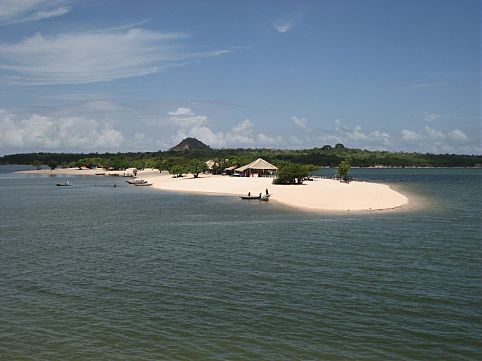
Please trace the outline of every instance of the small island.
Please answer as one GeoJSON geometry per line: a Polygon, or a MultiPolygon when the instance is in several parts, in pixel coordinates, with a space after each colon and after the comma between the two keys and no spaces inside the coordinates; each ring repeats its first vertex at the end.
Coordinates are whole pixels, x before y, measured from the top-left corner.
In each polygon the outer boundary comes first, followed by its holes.
{"type": "MultiPolygon", "coordinates": [[[[252,156],[257,156],[260,152],[244,150],[214,150],[196,139],[188,138],[168,151],[163,153],[163,158],[154,156],[150,159],[142,155],[130,160],[131,155],[116,155],[116,157],[84,157],[67,163],[63,161],[61,167],[54,161],[37,160],[31,163],[36,169],[22,172],[32,174],[42,174],[104,176],[116,175],[133,176],[152,184],[153,188],[166,191],[189,192],[216,195],[231,195],[235,196],[251,194],[255,195],[269,193],[271,201],[288,206],[311,211],[361,211],[394,209],[406,205],[409,199],[385,184],[353,180],[348,177],[350,166],[348,158],[336,153],[340,158],[336,176],[332,178],[313,176],[323,163],[317,165],[296,161],[281,160],[271,156],[272,163],[260,157],[252,160],[252,156]],[[41,163],[48,163],[49,169],[37,169],[41,163]],[[217,152],[224,152],[223,157],[215,156],[217,152]]],[[[339,145],[329,150],[332,152],[346,150],[339,145]]],[[[271,151],[275,154],[281,151],[271,151]]],[[[34,154],[30,157],[40,157],[34,154]]]]}

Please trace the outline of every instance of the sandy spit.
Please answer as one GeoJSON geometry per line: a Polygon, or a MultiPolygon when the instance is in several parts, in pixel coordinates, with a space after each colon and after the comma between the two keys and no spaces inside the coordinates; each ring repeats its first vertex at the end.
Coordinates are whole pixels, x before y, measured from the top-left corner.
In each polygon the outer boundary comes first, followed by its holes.
{"type": "MultiPolygon", "coordinates": [[[[392,189],[388,185],[376,183],[351,181],[349,184],[330,179],[316,179],[312,181],[306,181],[301,185],[272,185],[272,178],[249,178],[212,175],[201,175],[196,179],[189,175],[183,178],[174,178],[170,175],[160,174],[158,170],[145,170],[139,172],[137,177],[152,182],[154,188],[169,191],[206,193],[224,195],[245,195],[249,192],[253,195],[264,194],[267,188],[271,195],[270,200],[289,206],[312,211],[362,211],[391,209],[400,207],[408,203],[408,198],[392,189]]],[[[88,175],[92,176],[101,173],[108,175],[116,174],[123,175],[124,172],[106,172],[99,170],[81,170],[70,168],[69,169],[41,170],[24,171],[19,173],[37,174],[74,175],[88,175]]]]}

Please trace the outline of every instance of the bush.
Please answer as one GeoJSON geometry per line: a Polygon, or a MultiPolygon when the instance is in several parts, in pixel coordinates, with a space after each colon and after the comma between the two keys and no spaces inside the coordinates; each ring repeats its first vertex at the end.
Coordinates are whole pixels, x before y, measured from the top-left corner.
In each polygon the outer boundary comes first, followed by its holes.
{"type": "Polygon", "coordinates": [[[197,159],[190,160],[186,167],[186,171],[193,174],[194,178],[197,178],[199,174],[208,170],[206,163],[202,161],[197,159]]]}
{"type": "Polygon", "coordinates": [[[182,177],[185,172],[185,168],[183,166],[179,165],[176,165],[171,168],[171,173],[176,177],[182,177]]]}
{"type": "Polygon", "coordinates": [[[342,179],[346,181],[347,179],[347,175],[350,168],[351,167],[349,162],[348,160],[345,160],[341,161],[337,168],[337,173],[342,179]]]}
{"type": "Polygon", "coordinates": [[[278,173],[277,178],[273,179],[273,184],[302,184],[304,179],[308,176],[308,168],[304,165],[286,162],[278,169],[278,173]]]}

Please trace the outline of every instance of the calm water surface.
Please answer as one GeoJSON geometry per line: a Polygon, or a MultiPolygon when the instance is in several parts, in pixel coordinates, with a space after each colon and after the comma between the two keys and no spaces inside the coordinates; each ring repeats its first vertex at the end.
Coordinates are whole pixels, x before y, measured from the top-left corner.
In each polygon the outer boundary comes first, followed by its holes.
{"type": "Polygon", "coordinates": [[[73,187],[56,187],[55,183],[65,181],[64,177],[44,177],[12,174],[13,167],[0,167],[0,360],[475,360],[480,358],[482,331],[481,292],[481,169],[411,169],[353,170],[355,177],[381,180],[416,200],[402,210],[379,212],[307,213],[265,202],[243,202],[236,197],[205,196],[163,192],[143,187],[129,187],[120,177],[68,177],[73,187]]]}

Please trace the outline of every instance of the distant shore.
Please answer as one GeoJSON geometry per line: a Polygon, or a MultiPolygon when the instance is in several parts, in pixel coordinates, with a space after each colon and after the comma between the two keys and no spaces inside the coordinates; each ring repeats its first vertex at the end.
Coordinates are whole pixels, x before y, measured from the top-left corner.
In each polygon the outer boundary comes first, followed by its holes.
{"type": "MultiPolygon", "coordinates": [[[[378,183],[353,181],[349,183],[343,183],[330,179],[316,179],[312,181],[306,181],[301,185],[272,185],[273,178],[254,177],[250,178],[203,174],[196,178],[191,175],[181,178],[173,178],[172,175],[160,174],[158,170],[146,170],[138,172],[137,177],[151,182],[154,188],[167,191],[189,192],[226,195],[252,195],[265,194],[267,188],[271,195],[270,201],[301,209],[313,211],[362,211],[394,209],[405,205],[409,202],[407,197],[393,190],[387,185],[378,183]]],[[[66,169],[57,169],[52,171],[47,169],[22,171],[18,173],[44,175],[54,174],[59,175],[86,176],[122,176],[125,171],[109,171],[85,169],[70,168],[66,169]]]]}

